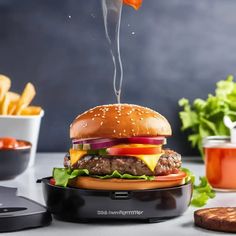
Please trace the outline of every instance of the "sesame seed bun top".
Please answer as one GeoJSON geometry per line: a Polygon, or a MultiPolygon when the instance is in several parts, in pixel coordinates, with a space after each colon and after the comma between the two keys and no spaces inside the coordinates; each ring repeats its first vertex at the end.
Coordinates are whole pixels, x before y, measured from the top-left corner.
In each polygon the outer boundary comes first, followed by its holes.
{"type": "Polygon", "coordinates": [[[169,123],[165,117],[151,109],[141,106],[130,104],[113,104],[109,105],[104,105],[95,107],[76,117],[70,127],[70,138],[73,139],[100,138],[120,138],[142,136],[169,136],[172,134],[171,127],[169,123]]]}

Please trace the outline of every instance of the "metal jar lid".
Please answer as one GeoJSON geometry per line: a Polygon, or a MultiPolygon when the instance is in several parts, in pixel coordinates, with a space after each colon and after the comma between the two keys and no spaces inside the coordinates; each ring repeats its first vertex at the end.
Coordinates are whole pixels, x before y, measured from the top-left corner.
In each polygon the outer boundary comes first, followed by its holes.
{"type": "Polygon", "coordinates": [[[217,147],[223,148],[228,147],[228,148],[232,147],[236,148],[236,144],[235,143],[231,143],[231,141],[230,136],[208,136],[203,139],[203,146],[204,148],[217,147]]]}

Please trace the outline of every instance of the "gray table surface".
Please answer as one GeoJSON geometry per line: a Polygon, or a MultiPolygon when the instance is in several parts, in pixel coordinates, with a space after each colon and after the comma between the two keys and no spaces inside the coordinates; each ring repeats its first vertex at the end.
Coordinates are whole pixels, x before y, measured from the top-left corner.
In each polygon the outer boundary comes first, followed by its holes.
{"type": "MultiPolygon", "coordinates": [[[[114,223],[90,224],[70,223],[58,221],[54,219],[51,225],[47,227],[27,230],[10,233],[3,233],[0,235],[20,235],[24,236],[31,235],[31,236],[38,235],[55,235],[59,236],[71,235],[100,236],[112,235],[115,236],[129,235],[142,236],[146,235],[150,236],[173,235],[189,236],[200,235],[210,235],[223,234],[217,232],[209,231],[194,227],[193,220],[193,213],[196,208],[190,207],[182,216],[165,222],[149,224],[145,223],[130,223],[120,222],[114,223]]],[[[0,181],[1,186],[18,187],[18,195],[27,197],[44,204],[43,194],[42,193],[41,184],[36,184],[36,180],[43,177],[50,176],[53,167],[62,167],[64,153],[38,153],[36,157],[36,162],[35,166],[31,168],[15,179],[10,181],[0,181]]],[[[207,207],[222,206],[232,206],[236,207],[236,193],[217,193],[216,198],[208,202],[207,207]]],[[[204,164],[194,160],[198,160],[201,158],[183,158],[183,166],[192,170],[196,176],[204,175],[204,164]]]]}

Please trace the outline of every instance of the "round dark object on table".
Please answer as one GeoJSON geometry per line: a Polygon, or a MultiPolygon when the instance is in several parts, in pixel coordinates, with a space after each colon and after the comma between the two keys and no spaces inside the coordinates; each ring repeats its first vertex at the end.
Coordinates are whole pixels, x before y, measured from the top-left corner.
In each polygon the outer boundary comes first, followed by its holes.
{"type": "Polygon", "coordinates": [[[32,146],[30,142],[25,141],[21,140],[17,140],[25,143],[25,145],[12,149],[0,149],[0,180],[8,180],[13,179],[25,171],[28,165],[30,157],[31,147],[32,146]]]}
{"type": "Polygon", "coordinates": [[[214,208],[207,208],[198,210],[194,212],[194,217],[195,225],[196,225],[203,228],[216,231],[231,232],[236,232],[236,207],[218,207],[214,208]]]}

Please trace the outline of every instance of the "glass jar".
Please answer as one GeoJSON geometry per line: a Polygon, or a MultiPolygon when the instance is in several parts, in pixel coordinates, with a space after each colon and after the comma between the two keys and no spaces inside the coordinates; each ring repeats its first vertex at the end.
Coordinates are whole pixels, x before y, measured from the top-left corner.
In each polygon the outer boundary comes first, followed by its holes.
{"type": "Polygon", "coordinates": [[[203,144],[205,159],[205,166],[206,176],[209,182],[215,190],[223,190],[236,191],[236,143],[230,143],[230,137],[226,136],[210,136],[203,139],[203,144]]]}

